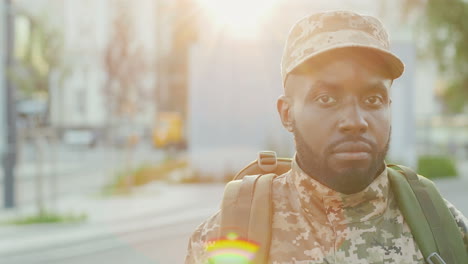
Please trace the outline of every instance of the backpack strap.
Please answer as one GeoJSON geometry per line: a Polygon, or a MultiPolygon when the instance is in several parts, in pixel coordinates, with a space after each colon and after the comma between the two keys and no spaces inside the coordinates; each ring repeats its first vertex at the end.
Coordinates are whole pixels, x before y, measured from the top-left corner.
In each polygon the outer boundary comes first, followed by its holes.
{"type": "Polygon", "coordinates": [[[264,174],[274,173],[277,175],[281,175],[285,173],[291,169],[292,158],[277,158],[275,151],[260,151],[256,160],[255,160],[249,164],[241,170],[234,176],[233,180],[237,180],[241,179],[247,175],[251,175],[264,174]]]}
{"type": "Polygon", "coordinates": [[[389,179],[396,197],[398,204],[425,259],[429,264],[448,263],[446,264],[464,263],[468,263],[468,257],[464,247],[464,243],[457,225],[445,202],[436,188],[432,181],[418,175],[410,169],[404,166],[389,165],[389,179]]]}
{"type": "Polygon", "coordinates": [[[267,263],[269,254],[271,239],[271,230],[273,213],[272,196],[272,184],[273,180],[277,175],[272,173],[263,175],[246,176],[241,180],[230,181],[226,186],[222,206],[221,225],[219,237],[224,237],[229,233],[234,232],[242,239],[258,244],[259,248],[252,263],[256,263],[260,264],[267,263]]]}

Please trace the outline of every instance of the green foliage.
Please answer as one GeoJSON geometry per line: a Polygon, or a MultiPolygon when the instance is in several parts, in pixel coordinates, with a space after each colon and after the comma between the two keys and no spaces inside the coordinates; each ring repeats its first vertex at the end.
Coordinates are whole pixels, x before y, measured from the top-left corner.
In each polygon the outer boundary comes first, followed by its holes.
{"type": "Polygon", "coordinates": [[[145,164],[135,169],[121,171],[116,174],[115,180],[104,188],[104,194],[112,195],[117,194],[130,194],[130,188],[136,186],[141,186],[150,182],[160,180],[168,180],[169,175],[176,170],[185,168],[189,165],[186,161],[176,160],[167,160],[162,163],[158,165],[151,165],[145,164]]]}
{"type": "Polygon", "coordinates": [[[73,214],[75,213],[62,214],[44,211],[41,212],[41,213],[15,219],[5,222],[4,224],[24,225],[33,224],[58,223],[73,223],[82,222],[87,219],[87,215],[82,213],[83,214],[73,214]]]}
{"type": "MultiPolygon", "coordinates": [[[[422,43],[427,42],[425,50],[426,54],[431,56],[436,59],[440,70],[444,74],[444,78],[448,80],[448,84],[445,90],[441,93],[441,98],[445,104],[445,110],[449,113],[457,113],[462,112],[464,108],[468,103],[468,50],[467,46],[468,40],[468,1],[462,0],[427,0],[425,4],[424,13],[421,17],[422,21],[419,36],[422,43]]],[[[405,1],[412,2],[410,0],[405,1]]]]}
{"type": "Polygon", "coordinates": [[[199,173],[193,173],[187,177],[184,177],[180,179],[176,182],[174,183],[187,184],[191,184],[210,183],[219,182],[215,177],[207,175],[203,175],[203,176],[199,173]]]}
{"type": "Polygon", "coordinates": [[[428,178],[446,178],[453,177],[457,176],[457,172],[456,167],[454,161],[450,158],[446,156],[431,156],[427,155],[425,156],[420,156],[418,160],[418,174],[422,175],[428,178]]]}
{"type": "Polygon", "coordinates": [[[468,77],[463,79],[457,80],[452,81],[446,89],[441,96],[444,102],[445,102],[446,112],[453,113],[458,113],[462,112],[467,104],[468,98],[468,77]]]}
{"type": "Polygon", "coordinates": [[[45,17],[39,17],[20,10],[16,13],[15,22],[15,65],[8,69],[8,78],[14,83],[18,90],[20,99],[40,99],[45,101],[47,108],[41,121],[44,123],[48,121],[48,117],[50,109],[50,90],[51,82],[54,81],[58,86],[62,85],[65,79],[70,73],[70,67],[65,63],[63,33],[54,28],[50,25],[45,17]]]}

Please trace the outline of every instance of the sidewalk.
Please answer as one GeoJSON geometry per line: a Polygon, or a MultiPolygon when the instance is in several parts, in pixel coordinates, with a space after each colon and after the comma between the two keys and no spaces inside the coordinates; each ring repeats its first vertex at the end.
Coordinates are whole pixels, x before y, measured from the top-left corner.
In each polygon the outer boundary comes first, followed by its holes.
{"type": "MultiPolygon", "coordinates": [[[[74,224],[44,224],[24,226],[0,226],[0,263],[24,263],[25,259],[33,259],[38,262],[46,261],[50,258],[65,258],[115,246],[115,241],[123,235],[148,229],[161,227],[190,219],[202,219],[212,214],[218,207],[224,187],[222,184],[170,185],[162,183],[153,183],[138,189],[130,196],[104,198],[97,195],[77,196],[69,197],[62,200],[56,209],[61,212],[86,213],[88,217],[87,222],[74,224]],[[74,250],[66,250],[69,245],[74,250]]],[[[16,212],[0,211],[0,220],[5,220],[15,216],[16,212]]],[[[33,208],[29,208],[21,213],[33,212],[33,208]]]]}

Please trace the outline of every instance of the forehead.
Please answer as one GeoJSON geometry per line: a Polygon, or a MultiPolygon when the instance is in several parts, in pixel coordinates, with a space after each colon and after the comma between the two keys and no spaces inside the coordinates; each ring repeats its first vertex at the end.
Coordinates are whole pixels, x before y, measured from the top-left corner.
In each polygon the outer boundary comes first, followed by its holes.
{"type": "Polygon", "coordinates": [[[375,54],[371,52],[364,53],[360,52],[351,52],[344,50],[342,51],[332,52],[315,57],[302,65],[293,72],[288,78],[285,85],[286,93],[296,93],[302,90],[308,90],[313,87],[312,83],[330,84],[328,85],[343,88],[351,88],[359,90],[360,87],[377,86],[382,86],[390,88],[392,80],[390,77],[390,72],[382,60],[375,54]]]}

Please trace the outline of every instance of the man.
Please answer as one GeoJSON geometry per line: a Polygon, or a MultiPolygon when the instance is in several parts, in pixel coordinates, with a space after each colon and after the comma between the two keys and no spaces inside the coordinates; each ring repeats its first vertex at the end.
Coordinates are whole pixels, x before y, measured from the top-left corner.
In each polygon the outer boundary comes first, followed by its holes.
{"type": "MultiPolygon", "coordinates": [[[[423,256],[389,186],[388,171],[384,161],[388,149],[391,132],[391,107],[390,90],[393,81],[403,73],[404,66],[398,57],[390,52],[387,32],[376,18],[345,11],[335,11],[313,14],[297,22],[290,31],[283,54],[282,71],[284,94],[278,99],[277,109],[284,127],[293,134],[297,151],[293,161],[291,170],[273,180],[272,194],[273,212],[268,263],[425,263],[423,256]]],[[[186,263],[207,263],[208,255],[205,249],[208,241],[220,229],[220,212],[199,226],[190,240],[186,263]]],[[[466,218],[448,203],[467,248],[468,242],[466,218]]]]}

